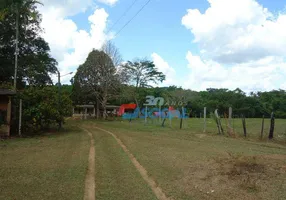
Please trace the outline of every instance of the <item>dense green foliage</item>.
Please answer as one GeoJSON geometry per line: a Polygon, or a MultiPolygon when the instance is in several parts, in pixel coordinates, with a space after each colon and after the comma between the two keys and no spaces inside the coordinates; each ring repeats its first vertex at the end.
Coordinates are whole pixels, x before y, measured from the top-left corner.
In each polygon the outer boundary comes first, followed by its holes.
{"type": "Polygon", "coordinates": [[[150,61],[146,60],[141,60],[143,61],[137,61],[133,62],[129,61],[123,65],[122,66],[125,71],[126,69],[127,74],[130,78],[130,83],[136,87],[136,88],[141,87],[151,87],[150,83],[156,83],[161,82],[165,80],[165,75],[161,72],[159,72],[154,63],[150,61]]]}
{"type": "Polygon", "coordinates": [[[20,98],[22,99],[23,103],[23,115],[22,119],[23,123],[22,128],[23,126],[23,132],[30,133],[37,132],[46,128],[48,128],[52,125],[55,125],[60,122],[63,122],[65,117],[71,116],[72,112],[72,102],[69,96],[70,94],[64,91],[61,92],[60,102],[58,94],[59,95],[58,91],[56,87],[47,86],[42,88],[36,87],[30,87],[26,89],[20,94],[20,98]]]}
{"type": "Polygon", "coordinates": [[[56,73],[57,69],[56,67],[57,63],[55,59],[50,56],[50,49],[48,44],[41,36],[42,30],[40,26],[41,20],[41,16],[36,7],[41,3],[35,0],[5,0],[0,2],[0,88],[10,88],[15,78],[17,79],[17,88],[18,92],[17,97],[13,98],[12,107],[12,134],[17,133],[19,118],[19,99],[21,98],[23,103],[22,120],[22,132],[27,134],[40,131],[54,124],[63,122],[65,116],[70,116],[72,109],[72,103],[70,99],[70,95],[63,91],[60,98],[58,88],[46,85],[52,85],[50,74],[56,73]],[[18,62],[17,77],[14,77],[15,69],[16,42],[17,28],[19,33],[18,38],[18,62]]]}
{"type": "MultiPolygon", "coordinates": [[[[275,117],[280,118],[286,118],[286,91],[282,90],[275,90],[267,92],[259,92],[247,94],[239,89],[232,90],[224,89],[218,89],[210,88],[205,91],[196,92],[198,91],[186,90],[173,86],[168,87],[142,88],[138,94],[138,98],[141,106],[144,104],[146,95],[152,95],[156,97],[163,97],[173,102],[183,101],[189,112],[191,111],[192,115],[199,117],[203,112],[203,108],[207,107],[208,115],[217,109],[221,115],[228,114],[228,108],[233,107],[233,114],[236,116],[256,117],[260,118],[264,115],[270,117],[272,110],[275,114],[275,117]]],[[[112,101],[113,104],[134,103],[133,95],[129,91],[134,86],[125,86],[119,98],[112,101]]]]}
{"type": "Polygon", "coordinates": [[[40,25],[41,19],[40,14],[37,9],[38,2],[33,0],[19,0],[15,1],[6,1],[1,4],[0,11],[0,82],[12,82],[14,79],[15,52],[16,32],[16,13],[19,13],[19,54],[18,59],[17,82],[18,88],[23,88],[24,84],[35,85],[44,85],[52,83],[49,73],[55,73],[57,69],[56,67],[57,63],[49,54],[50,49],[48,45],[40,35],[41,31],[40,25]]]}
{"type": "Polygon", "coordinates": [[[106,116],[106,107],[108,100],[116,95],[120,86],[120,77],[116,72],[116,68],[114,64],[113,60],[108,53],[103,51],[94,50],[90,52],[85,62],[81,65],[79,67],[73,81],[73,95],[75,102],[90,103],[96,104],[102,108],[104,119],[106,116]]]}

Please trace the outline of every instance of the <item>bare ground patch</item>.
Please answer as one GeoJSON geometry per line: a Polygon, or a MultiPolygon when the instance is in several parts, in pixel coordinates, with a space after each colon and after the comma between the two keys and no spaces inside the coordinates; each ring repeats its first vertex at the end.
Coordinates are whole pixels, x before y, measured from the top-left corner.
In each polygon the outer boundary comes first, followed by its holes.
{"type": "Polygon", "coordinates": [[[85,185],[84,200],[95,200],[95,153],[94,140],[91,132],[83,128],[82,129],[88,134],[90,138],[90,147],[88,161],[88,169],[86,175],[85,181],[85,185]]]}
{"type": "Polygon", "coordinates": [[[184,176],[177,182],[187,194],[191,195],[196,199],[239,199],[250,200],[263,199],[267,200],[270,199],[282,199],[286,186],[286,155],[273,155],[251,156],[230,155],[226,158],[218,158],[204,162],[190,163],[190,165],[185,169],[184,176]]]}

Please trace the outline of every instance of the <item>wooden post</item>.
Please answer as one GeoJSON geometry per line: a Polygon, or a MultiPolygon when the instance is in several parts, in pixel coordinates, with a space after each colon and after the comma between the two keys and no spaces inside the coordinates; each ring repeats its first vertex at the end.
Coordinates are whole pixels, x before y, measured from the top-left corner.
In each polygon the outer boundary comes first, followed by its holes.
{"type": "Polygon", "coordinates": [[[170,126],[172,126],[172,120],[171,117],[172,119],[171,114],[172,116],[171,112],[170,107],[169,110],[169,118],[170,126]]]}
{"type": "Polygon", "coordinates": [[[264,116],[263,114],[262,125],[261,130],[261,134],[260,138],[263,139],[264,125],[264,116]]]}
{"type": "Polygon", "coordinates": [[[244,134],[245,138],[247,135],[246,127],[245,116],[242,116],[242,122],[244,134]]]}
{"type": "Polygon", "coordinates": [[[222,134],[224,134],[224,130],[221,123],[221,120],[222,119],[218,118],[219,124],[221,131],[222,134]]]}
{"type": "Polygon", "coordinates": [[[223,132],[221,125],[220,119],[217,108],[215,111],[215,117],[218,130],[219,134],[222,134],[223,132]]]}
{"type": "Polygon", "coordinates": [[[94,106],[93,111],[93,116],[94,118],[96,114],[96,110],[94,106]]]}
{"type": "Polygon", "coordinates": [[[7,115],[7,126],[8,124],[7,134],[8,138],[10,136],[10,132],[11,126],[10,128],[11,124],[11,98],[9,95],[8,100],[7,115]]]}
{"type": "Polygon", "coordinates": [[[230,131],[232,128],[232,107],[229,107],[229,113],[228,120],[228,124],[230,131]]]}
{"type": "Polygon", "coordinates": [[[206,130],[206,107],[204,107],[204,129],[203,131],[205,134],[206,130]]]}
{"type": "Polygon", "coordinates": [[[87,117],[87,108],[85,108],[84,118],[86,121],[87,117]]]}
{"type": "Polygon", "coordinates": [[[74,116],[74,115],[75,110],[73,106],[72,112],[72,116],[74,116]]]}
{"type": "Polygon", "coordinates": [[[269,139],[273,139],[274,135],[274,131],[275,121],[274,113],[272,111],[271,116],[270,128],[269,135],[269,139]]]}
{"type": "Polygon", "coordinates": [[[158,117],[159,120],[159,124],[161,124],[161,106],[159,104],[159,119],[158,117]]]}
{"type": "Polygon", "coordinates": [[[145,124],[147,124],[147,106],[145,106],[145,124]]]}
{"type": "Polygon", "coordinates": [[[183,121],[184,114],[184,110],[182,106],[182,113],[180,121],[180,129],[182,129],[183,121]]]}
{"type": "Polygon", "coordinates": [[[186,115],[184,107],[182,105],[182,113],[183,117],[182,115],[183,119],[183,127],[186,126],[186,120],[185,115],[186,115]]]}
{"type": "Polygon", "coordinates": [[[216,122],[219,134],[221,134],[221,130],[219,124],[219,120],[220,119],[216,118],[216,122]]]}
{"type": "Polygon", "coordinates": [[[19,112],[19,136],[21,137],[22,136],[21,132],[22,124],[22,99],[20,99],[19,112]]]}

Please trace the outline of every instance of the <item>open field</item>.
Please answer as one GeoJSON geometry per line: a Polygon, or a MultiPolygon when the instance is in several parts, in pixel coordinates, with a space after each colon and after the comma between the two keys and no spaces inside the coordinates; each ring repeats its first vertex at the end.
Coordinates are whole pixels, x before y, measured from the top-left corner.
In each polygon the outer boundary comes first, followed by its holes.
{"type": "MultiPolygon", "coordinates": [[[[252,139],[259,139],[261,135],[261,131],[262,119],[258,118],[246,118],[247,138],[252,139]]],[[[197,133],[203,132],[204,122],[203,118],[193,118],[189,119],[183,119],[183,130],[190,132],[199,132],[197,133]]],[[[286,142],[286,119],[275,119],[275,125],[274,136],[276,141],[286,142]]],[[[234,130],[236,137],[243,137],[243,131],[242,122],[241,118],[233,118],[231,122],[233,130],[234,130]]],[[[213,135],[218,133],[218,129],[214,120],[210,118],[207,118],[206,123],[206,133],[213,135]]],[[[180,126],[180,120],[175,118],[170,122],[168,118],[165,123],[165,127],[173,129],[178,130],[180,126]]],[[[264,124],[263,139],[267,139],[268,137],[270,126],[270,119],[265,117],[264,124]]],[[[158,119],[148,119],[147,126],[155,126],[161,130],[165,130],[161,128],[161,124],[158,119]]],[[[221,118],[221,123],[223,127],[225,135],[227,136],[227,129],[228,119],[221,118]]],[[[135,124],[144,124],[144,120],[134,120],[135,124]]]]}
{"type": "MultiPolygon", "coordinates": [[[[178,130],[173,122],[173,128],[166,127],[164,128],[151,123],[145,126],[142,122],[133,121],[130,125],[127,121],[121,122],[88,122],[90,127],[94,126],[101,127],[116,134],[138,160],[147,170],[149,175],[155,179],[157,183],[163,190],[167,196],[173,199],[283,199],[286,195],[286,146],[272,142],[258,141],[254,139],[234,138],[225,137],[214,134],[204,134],[197,128],[190,128],[183,130],[178,130]]],[[[100,131],[91,128],[98,135],[100,131]]],[[[190,123],[195,122],[196,119],[191,119],[190,123]]]]}
{"type": "Polygon", "coordinates": [[[203,134],[203,119],[187,119],[184,123],[183,129],[179,130],[179,120],[173,120],[171,128],[166,120],[166,127],[161,127],[156,120],[148,120],[148,124],[144,125],[144,120],[136,120],[131,122],[118,120],[114,121],[69,121],[68,130],[63,133],[33,138],[8,140],[0,143],[0,191],[0,199],[83,199],[84,193],[84,181],[87,170],[90,139],[86,132],[76,127],[81,127],[93,135],[95,151],[95,199],[123,200],[128,199],[156,199],[153,186],[144,179],[130,157],[114,137],[121,141],[122,143],[147,172],[147,176],[155,181],[156,187],[161,188],[164,194],[170,199],[244,199],[248,200],[265,199],[285,199],[286,193],[286,147],[283,132],[286,120],[276,120],[275,141],[268,141],[269,120],[265,120],[265,137],[263,141],[259,140],[261,124],[261,119],[246,119],[249,137],[245,139],[242,134],[241,121],[237,118],[234,122],[236,138],[217,135],[216,125],[208,118],[207,132],[203,134]],[[110,131],[113,135],[105,131],[110,131]]]}
{"type": "Polygon", "coordinates": [[[50,135],[31,138],[19,139],[13,139],[4,141],[0,141],[0,200],[11,200],[26,199],[28,200],[49,199],[53,200],[58,199],[83,199],[84,187],[83,188],[87,165],[87,158],[89,147],[89,139],[88,135],[84,134],[78,128],[74,128],[66,132],[54,133],[50,135]]]}

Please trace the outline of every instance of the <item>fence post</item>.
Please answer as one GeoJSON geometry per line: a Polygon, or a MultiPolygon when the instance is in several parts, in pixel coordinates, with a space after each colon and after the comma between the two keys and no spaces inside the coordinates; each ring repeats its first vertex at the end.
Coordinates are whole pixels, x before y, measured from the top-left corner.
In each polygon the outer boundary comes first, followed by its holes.
{"type": "Polygon", "coordinates": [[[20,99],[19,112],[19,134],[20,138],[22,135],[21,131],[22,125],[22,99],[20,99]]]}
{"type": "Polygon", "coordinates": [[[245,116],[242,115],[242,122],[244,134],[245,138],[247,135],[246,127],[245,116]]]}
{"type": "Polygon", "coordinates": [[[218,129],[219,133],[220,134],[224,134],[223,129],[221,125],[220,117],[219,116],[217,108],[215,111],[215,116],[218,129]]]}
{"type": "Polygon", "coordinates": [[[169,106],[169,117],[170,127],[172,127],[172,116],[171,111],[169,106]]]}
{"type": "Polygon", "coordinates": [[[273,137],[274,134],[274,132],[275,120],[274,114],[272,111],[271,116],[270,130],[269,133],[269,139],[273,139],[274,135],[273,137]]]}
{"type": "Polygon", "coordinates": [[[147,106],[145,106],[145,124],[147,124],[147,106]]]}
{"type": "Polygon", "coordinates": [[[182,129],[183,120],[184,114],[184,108],[182,106],[182,112],[180,120],[180,129],[182,129]]]}
{"type": "Polygon", "coordinates": [[[204,107],[204,131],[203,131],[205,134],[206,130],[206,107],[204,107]]]}
{"type": "Polygon", "coordinates": [[[229,117],[228,124],[229,122],[228,126],[229,124],[229,129],[233,128],[232,127],[232,107],[229,107],[229,117]]]}
{"type": "Polygon", "coordinates": [[[159,105],[159,124],[161,124],[161,105],[159,105]]]}

